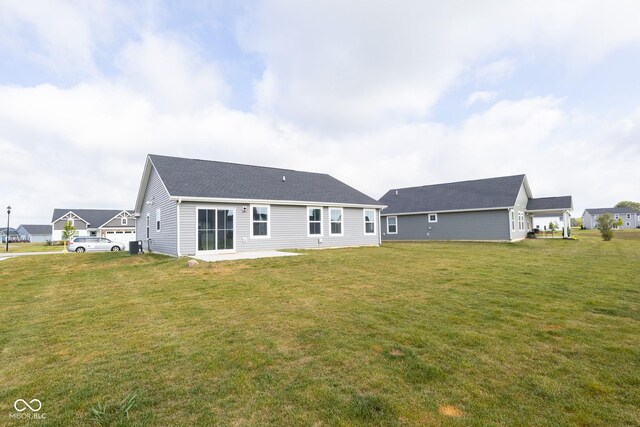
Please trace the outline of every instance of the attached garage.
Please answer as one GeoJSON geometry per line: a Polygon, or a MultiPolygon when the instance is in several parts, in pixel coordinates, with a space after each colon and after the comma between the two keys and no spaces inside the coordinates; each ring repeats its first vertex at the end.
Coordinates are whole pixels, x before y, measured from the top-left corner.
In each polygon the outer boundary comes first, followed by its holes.
{"type": "Polygon", "coordinates": [[[104,237],[116,242],[122,243],[128,246],[128,242],[136,240],[136,235],[135,231],[126,230],[128,231],[120,230],[116,230],[114,231],[105,231],[104,237]]]}

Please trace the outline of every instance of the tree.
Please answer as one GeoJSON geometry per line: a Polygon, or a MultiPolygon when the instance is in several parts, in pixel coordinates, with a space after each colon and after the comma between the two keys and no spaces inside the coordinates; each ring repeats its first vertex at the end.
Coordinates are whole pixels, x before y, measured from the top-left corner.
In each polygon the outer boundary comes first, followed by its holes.
{"type": "Polygon", "coordinates": [[[583,222],[582,218],[571,218],[571,227],[577,227],[582,228],[583,224],[583,222]]]}
{"type": "Polygon", "coordinates": [[[640,202],[626,201],[620,201],[614,206],[617,208],[630,208],[634,210],[635,211],[640,211],[640,202]]]}
{"type": "Polygon", "coordinates": [[[68,251],[67,250],[67,243],[74,235],[76,230],[75,228],[69,220],[65,224],[62,234],[62,238],[64,243],[64,252],[68,251]]]}
{"type": "Polygon", "coordinates": [[[601,233],[603,240],[610,241],[613,237],[613,230],[615,226],[621,226],[623,223],[621,219],[615,220],[611,214],[606,213],[601,215],[597,219],[597,225],[596,227],[601,233]]]}
{"type": "Polygon", "coordinates": [[[559,227],[558,223],[554,221],[550,221],[549,226],[549,230],[551,231],[552,237],[553,239],[553,235],[554,231],[558,229],[559,227]]]}

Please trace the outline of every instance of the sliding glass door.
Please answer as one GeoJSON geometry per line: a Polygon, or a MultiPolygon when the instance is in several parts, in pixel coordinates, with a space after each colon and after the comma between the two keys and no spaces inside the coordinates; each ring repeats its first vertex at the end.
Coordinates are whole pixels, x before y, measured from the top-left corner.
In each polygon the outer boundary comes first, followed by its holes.
{"type": "Polygon", "coordinates": [[[204,251],[227,252],[233,252],[235,248],[234,231],[234,209],[198,209],[197,214],[197,251],[204,251]]]}

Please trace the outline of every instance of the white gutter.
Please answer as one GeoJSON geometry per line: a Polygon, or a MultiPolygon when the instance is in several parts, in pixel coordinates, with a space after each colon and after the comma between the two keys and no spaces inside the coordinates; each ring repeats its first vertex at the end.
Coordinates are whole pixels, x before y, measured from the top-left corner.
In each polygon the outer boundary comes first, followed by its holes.
{"type": "Polygon", "coordinates": [[[416,215],[434,213],[451,213],[462,212],[485,211],[502,210],[509,209],[513,209],[515,206],[508,206],[504,207],[479,208],[471,209],[447,210],[420,211],[416,212],[394,213],[382,213],[381,216],[391,216],[412,215],[416,215]]]}
{"type": "Polygon", "coordinates": [[[177,236],[177,256],[179,257],[181,256],[180,249],[180,207],[182,200],[178,198],[177,203],[177,226],[176,230],[177,236]]]}
{"type": "Polygon", "coordinates": [[[294,205],[297,206],[325,206],[346,207],[363,208],[382,209],[388,207],[384,205],[377,205],[340,203],[316,201],[305,201],[283,200],[261,199],[242,199],[222,198],[200,197],[189,197],[171,196],[170,199],[175,201],[180,200],[186,202],[200,202],[223,203],[254,204],[294,205]]]}

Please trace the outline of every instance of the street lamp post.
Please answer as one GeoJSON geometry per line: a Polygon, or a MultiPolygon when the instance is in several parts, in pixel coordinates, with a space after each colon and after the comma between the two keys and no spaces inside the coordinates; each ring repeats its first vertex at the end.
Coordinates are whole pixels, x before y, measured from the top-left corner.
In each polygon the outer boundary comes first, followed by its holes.
{"type": "Polygon", "coordinates": [[[9,244],[9,230],[10,218],[11,208],[9,205],[7,208],[7,227],[5,235],[6,239],[6,252],[8,252],[9,244]]]}

